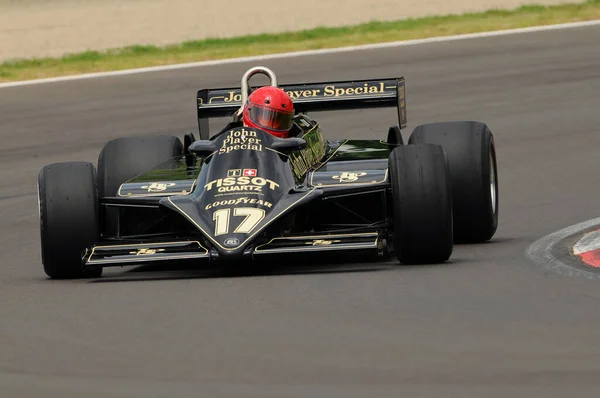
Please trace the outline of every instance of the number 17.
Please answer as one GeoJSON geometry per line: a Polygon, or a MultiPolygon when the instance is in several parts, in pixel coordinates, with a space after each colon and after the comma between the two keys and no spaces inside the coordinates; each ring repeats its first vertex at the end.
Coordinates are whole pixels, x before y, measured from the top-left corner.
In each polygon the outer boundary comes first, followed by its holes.
{"type": "MultiPolygon", "coordinates": [[[[265,210],[251,207],[242,207],[240,208],[234,208],[233,216],[245,216],[244,220],[240,223],[234,231],[234,233],[241,233],[248,234],[265,218],[265,210]]],[[[231,209],[227,208],[228,209],[219,209],[213,213],[213,221],[215,221],[215,236],[226,234],[229,232],[230,217],[231,209]]]]}

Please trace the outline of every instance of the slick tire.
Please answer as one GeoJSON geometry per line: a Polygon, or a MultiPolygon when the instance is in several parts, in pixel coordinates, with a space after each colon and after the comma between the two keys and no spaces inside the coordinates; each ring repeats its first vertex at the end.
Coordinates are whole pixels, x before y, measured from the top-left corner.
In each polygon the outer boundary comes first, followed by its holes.
{"type": "Polygon", "coordinates": [[[50,278],[57,279],[87,278],[100,277],[102,273],[102,268],[84,270],[82,266],[82,257],[86,249],[100,240],[99,215],[96,170],[92,163],[84,162],[67,162],[48,165],[42,168],[38,176],[38,188],[41,252],[42,262],[45,272],[50,278]]]}
{"type": "Polygon", "coordinates": [[[404,264],[442,263],[448,260],[453,250],[453,229],[451,187],[446,156],[442,147],[435,145],[408,145],[395,148],[389,156],[389,167],[392,195],[393,249],[398,261],[404,264]]]}
{"type": "MultiPolygon", "coordinates": [[[[127,181],[173,158],[183,154],[183,145],[178,137],[166,135],[155,135],[157,136],[124,137],[108,141],[100,153],[98,160],[98,185],[99,197],[117,197],[120,186],[127,181]]],[[[102,229],[107,235],[118,235],[119,208],[110,207],[104,210],[102,229]]]]}
{"type": "Polygon", "coordinates": [[[156,166],[170,159],[183,154],[183,145],[178,137],[166,135],[158,135],[154,136],[132,137],[124,137],[108,141],[100,153],[98,160],[98,188],[100,197],[106,197],[117,196],[119,187],[125,182],[140,174],[149,171],[156,166]]]}
{"type": "Polygon", "coordinates": [[[442,146],[447,154],[451,177],[454,223],[454,237],[456,243],[475,243],[487,241],[492,238],[498,227],[498,178],[494,137],[486,124],[480,122],[466,121],[424,124],[416,127],[409,138],[409,144],[436,144],[442,146]]]}

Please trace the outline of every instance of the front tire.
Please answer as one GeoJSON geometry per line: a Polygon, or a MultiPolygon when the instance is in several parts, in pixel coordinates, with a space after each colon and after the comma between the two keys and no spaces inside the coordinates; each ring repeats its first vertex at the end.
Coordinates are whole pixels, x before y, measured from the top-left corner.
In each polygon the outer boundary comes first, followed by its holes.
{"type": "Polygon", "coordinates": [[[389,168],[392,193],[393,225],[393,249],[398,260],[405,264],[440,263],[448,260],[453,250],[453,231],[451,189],[446,156],[442,148],[436,145],[408,145],[395,148],[391,153],[389,159],[389,168]]]}
{"type": "Polygon", "coordinates": [[[102,268],[84,270],[82,264],[82,256],[85,250],[100,240],[99,213],[96,172],[93,164],[86,162],[66,162],[48,165],[42,168],[38,176],[38,190],[41,248],[42,261],[45,273],[51,278],[56,279],[99,277],[102,273],[102,268]]]}

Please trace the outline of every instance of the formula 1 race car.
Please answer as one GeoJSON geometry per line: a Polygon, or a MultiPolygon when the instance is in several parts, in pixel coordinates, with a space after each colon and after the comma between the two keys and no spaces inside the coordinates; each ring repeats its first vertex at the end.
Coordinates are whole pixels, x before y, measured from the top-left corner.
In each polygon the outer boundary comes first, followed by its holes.
{"type": "Polygon", "coordinates": [[[252,90],[248,80],[257,73],[269,76],[271,86],[278,86],[276,75],[266,67],[254,67],[244,74],[240,88],[204,89],[197,92],[199,139],[187,132],[182,142],[177,136],[145,136],[117,138],[106,143],[99,156],[97,167],[87,162],[66,162],[47,165],[40,172],[38,182],[42,264],[46,274],[52,278],[100,277],[104,267],[141,265],[151,263],[172,264],[189,261],[194,264],[237,265],[290,256],[332,253],[339,255],[363,254],[381,259],[393,254],[403,264],[437,263],[449,260],[455,242],[484,242],[494,236],[498,221],[498,186],[494,137],[485,123],[468,121],[434,123],[417,126],[405,145],[400,130],[407,126],[405,78],[281,85],[294,102],[295,112],[291,138],[277,138],[261,130],[244,127],[239,120],[239,110],[252,90]],[[326,140],[318,123],[307,116],[307,112],[370,108],[395,107],[398,113],[398,124],[389,128],[385,137],[368,140],[326,140]],[[210,118],[233,115],[234,121],[212,137],[207,126],[210,118]]]}

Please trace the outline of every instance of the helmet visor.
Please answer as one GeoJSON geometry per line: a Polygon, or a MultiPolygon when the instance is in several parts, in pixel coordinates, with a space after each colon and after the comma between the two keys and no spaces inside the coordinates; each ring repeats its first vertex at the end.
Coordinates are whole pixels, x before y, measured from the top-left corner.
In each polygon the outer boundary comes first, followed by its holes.
{"type": "Polygon", "coordinates": [[[287,131],[292,127],[293,119],[293,112],[282,112],[258,105],[253,105],[249,111],[249,116],[252,121],[258,125],[265,128],[277,131],[287,131]]]}

